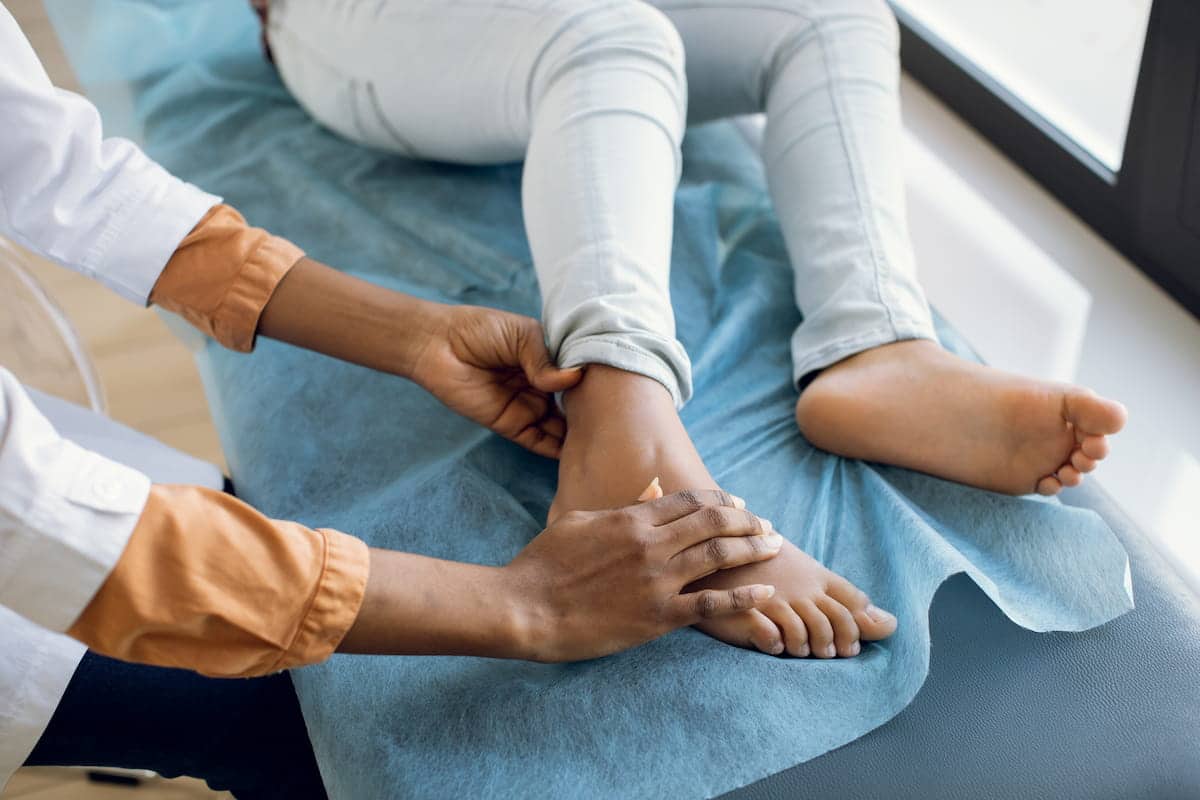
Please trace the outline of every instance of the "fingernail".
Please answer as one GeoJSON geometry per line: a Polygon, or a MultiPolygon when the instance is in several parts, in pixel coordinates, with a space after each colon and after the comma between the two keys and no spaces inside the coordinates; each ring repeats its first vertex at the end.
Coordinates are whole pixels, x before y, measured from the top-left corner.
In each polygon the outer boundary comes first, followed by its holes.
{"type": "Polygon", "coordinates": [[[759,519],[762,524],[766,530],[774,530],[774,527],[772,521],[768,519],[760,517],[759,519]]]}
{"type": "Polygon", "coordinates": [[[797,657],[803,658],[809,656],[811,651],[810,650],[809,645],[805,644],[800,647],[798,652],[797,657]]]}
{"type": "Polygon", "coordinates": [[[869,605],[865,612],[874,620],[880,623],[887,623],[895,620],[894,615],[874,605],[869,605]]]}
{"type": "Polygon", "coordinates": [[[856,641],[851,645],[850,650],[850,655],[855,656],[859,655],[861,651],[861,647],[860,643],[856,641]]]}
{"type": "Polygon", "coordinates": [[[768,548],[775,549],[780,548],[783,543],[783,537],[777,533],[766,534],[763,538],[764,543],[768,548]]]}
{"type": "Polygon", "coordinates": [[[778,655],[782,653],[784,649],[784,645],[782,641],[777,640],[768,648],[768,652],[773,655],[778,655]]]}
{"type": "Polygon", "coordinates": [[[762,602],[767,600],[774,596],[776,590],[773,585],[758,585],[751,590],[752,598],[757,602],[762,602]]]}
{"type": "Polygon", "coordinates": [[[836,648],[834,644],[830,644],[823,651],[826,657],[832,658],[836,656],[836,648]]]}
{"type": "Polygon", "coordinates": [[[662,496],[659,478],[656,476],[639,496],[637,501],[641,502],[658,498],[662,496]]]}
{"type": "Polygon", "coordinates": [[[735,508],[740,509],[744,509],[746,506],[745,500],[737,496],[731,495],[732,500],[735,508]]]}

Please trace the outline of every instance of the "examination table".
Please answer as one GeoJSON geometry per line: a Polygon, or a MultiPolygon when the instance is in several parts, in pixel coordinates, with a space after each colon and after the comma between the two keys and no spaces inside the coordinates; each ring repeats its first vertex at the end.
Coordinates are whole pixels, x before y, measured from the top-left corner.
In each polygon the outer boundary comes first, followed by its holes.
{"type": "MultiPolygon", "coordinates": [[[[1097,510],[1119,536],[1129,554],[1138,608],[1098,629],[1074,634],[1037,634],[1014,625],[964,575],[951,579],[938,591],[931,609],[932,651],[929,675],[915,700],[892,721],[841,748],[724,796],[727,800],[868,799],[958,800],[962,798],[1165,800],[1200,798],[1200,603],[1129,518],[1093,485],[1065,492],[1064,502],[1097,510]]],[[[197,473],[196,461],[101,417],[36,394],[41,409],[68,434],[122,461],[136,451],[136,465],[163,481],[197,473]]]]}

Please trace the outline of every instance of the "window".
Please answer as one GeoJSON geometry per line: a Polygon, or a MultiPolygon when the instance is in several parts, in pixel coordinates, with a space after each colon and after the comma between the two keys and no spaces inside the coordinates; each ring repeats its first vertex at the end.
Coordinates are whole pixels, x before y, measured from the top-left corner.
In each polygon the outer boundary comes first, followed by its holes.
{"type": "Polygon", "coordinates": [[[902,58],[905,68],[1200,318],[1200,32],[1200,4],[1190,0],[1011,0],[999,4],[978,0],[892,0],[902,31],[902,58]]]}

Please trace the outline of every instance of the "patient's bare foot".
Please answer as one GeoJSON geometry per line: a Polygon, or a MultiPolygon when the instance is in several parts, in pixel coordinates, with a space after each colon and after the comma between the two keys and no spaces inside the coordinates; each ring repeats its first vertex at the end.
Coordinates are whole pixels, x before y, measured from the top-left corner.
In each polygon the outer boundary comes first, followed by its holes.
{"type": "MultiPolygon", "coordinates": [[[[689,488],[718,488],[693,446],[664,387],[651,379],[603,366],[589,366],[581,383],[565,395],[568,430],[560,458],[558,493],[550,509],[550,520],[569,510],[610,508],[630,503],[656,475],[667,493],[689,488]]],[[[776,594],[768,607],[716,620],[697,627],[720,640],[770,653],[821,657],[852,656],[861,651],[860,640],[881,640],[896,630],[893,616],[872,607],[862,592],[786,541],[781,552],[770,561],[724,571],[701,580],[693,588],[741,585],[749,581],[776,586],[776,594]]]]}
{"type": "Polygon", "coordinates": [[[852,356],[822,371],[803,391],[796,407],[797,420],[806,438],[816,446],[843,456],[894,464],[985,489],[1012,494],[1040,493],[1053,496],[1065,486],[1077,486],[1109,451],[1106,435],[1120,431],[1126,421],[1125,407],[1083,388],[1028,379],[961,359],[931,341],[915,340],[889,344],[852,356]]]}

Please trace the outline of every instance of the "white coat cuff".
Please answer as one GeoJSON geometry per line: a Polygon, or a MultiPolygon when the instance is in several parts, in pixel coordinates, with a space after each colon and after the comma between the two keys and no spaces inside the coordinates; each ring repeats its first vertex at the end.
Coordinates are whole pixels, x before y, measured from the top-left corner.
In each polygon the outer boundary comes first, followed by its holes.
{"type": "Polygon", "coordinates": [[[177,247],[211,208],[219,203],[221,199],[171,175],[160,166],[139,152],[125,171],[126,180],[143,179],[134,183],[144,189],[132,196],[112,215],[98,247],[100,259],[93,265],[95,277],[123,297],[144,306],[148,304],[151,291],[177,247]]]}

